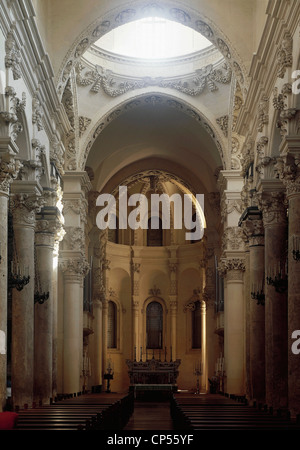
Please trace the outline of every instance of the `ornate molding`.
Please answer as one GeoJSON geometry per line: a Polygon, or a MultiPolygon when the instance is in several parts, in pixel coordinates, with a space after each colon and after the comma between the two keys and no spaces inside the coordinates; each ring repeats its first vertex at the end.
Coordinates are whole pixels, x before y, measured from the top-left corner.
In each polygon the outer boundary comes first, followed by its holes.
{"type": "Polygon", "coordinates": [[[263,215],[263,222],[265,227],[276,225],[282,225],[287,226],[287,204],[286,197],[284,192],[278,191],[280,192],[272,192],[268,194],[262,194],[260,202],[263,215]]]}
{"type": "Polygon", "coordinates": [[[5,43],[5,66],[6,68],[10,68],[12,71],[14,80],[17,80],[21,78],[21,70],[20,66],[21,60],[21,55],[19,49],[18,49],[12,33],[10,32],[7,36],[5,43]]]}
{"type": "Polygon", "coordinates": [[[7,154],[8,155],[3,155],[1,156],[0,165],[0,191],[2,191],[8,194],[10,186],[10,185],[18,176],[19,172],[22,167],[22,165],[20,161],[15,159],[11,156],[7,154]]]}
{"type": "Polygon", "coordinates": [[[187,95],[195,97],[201,94],[206,90],[213,92],[218,89],[217,83],[224,84],[230,83],[232,73],[231,69],[227,64],[223,64],[222,68],[216,68],[211,64],[200,69],[198,69],[193,73],[184,77],[170,77],[166,78],[160,77],[126,77],[115,73],[100,66],[96,66],[91,71],[90,67],[85,66],[80,62],[76,67],[76,78],[78,86],[91,86],[90,91],[97,94],[101,90],[111,97],[115,97],[120,96],[130,91],[150,87],[157,87],[174,89],[187,95]]]}
{"type": "Polygon", "coordinates": [[[39,132],[40,131],[44,129],[42,119],[42,110],[40,102],[37,97],[33,97],[32,102],[32,123],[36,125],[39,132]]]}
{"type": "Polygon", "coordinates": [[[91,119],[83,116],[79,116],[79,137],[82,137],[85,132],[90,124],[91,123],[91,119]]]}
{"type": "Polygon", "coordinates": [[[269,100],[267,96],[265,95],[264,94],[258,106],[257,118],[258,122],[257,130],[258,132],[262,132],[264,127],[264,125],[268,124],[269,120],[269,113],[268,115],[269,107],[269,100]]]}
{"type": "Polygon", "coordinates": [[[229,116],[227,115],[223,116],[222,116],[216,119],[216,121],[220,127],[225,137],[229,136],[228,135],[228,120],[229,116]]]}
{"type": "Polygon", "coordinates": [[[278,66],[277,75],[279,78],[283,78],[285,74],[287,68],[292,66],[293,60],[293,41],[292,37],[289,32],[285,32],[284,36],[280,45],[277,51],[276,57],[278,66]]]}
{"type": "Polygon", "coordinates": [[[65,227],[66,234],[65,235],[63,241],[66,246],[67,247],[63,249],[66,250],[78,251],[82,253],[84,252],[85,244],[85,236],[84,231],[81,227],[77,227],[69,226],[70,227],[65,227]]]}
{"type": "Polygon", "coordinates": [[[59,265],[61,269],[65,276],[69,276],[73,277],[79,281],[80,281],[86,276],[90,269],[90,267],[87,261],[83,258],[79,259],[65,259],[61,261],[60,261],[59,265]]]}
{"type": "Polygon", "coordinates": [[[36,222],[36,213],[39,213],[45,202],[44,198],[35,196],[37,195],[21,194],[15,194],[11,196],[11,200],[10,205],[13,216],[13,221],[14,225],[23,226],[35,226],[36,222]]]}
{"type": "Polygon", "coordinates": [[[198,31],[210,40],[223,55],[228,62],[232,67],[239,82],[246,90],[245,79],[243,75],[243,71],[232,48],[230,43],[224,39],[211,23],[204,21],[202,17],[193,11],[185,10],[172,6],[172,1],[170,4],[166,3],[162,4],[154,3],[147,4],[135,3],[128,8],[117,12],[114,10],[107,14],[99,20],[95,21],[80,37],[66,56],[58,75],[57,92],[62,95],[65,85],[71,74],[72,70],[78,63],[85,50],[95,42],[102,36],[116,27],[116,26],[124,24],[133,20],[154,15],[177,21],[198,31]]]}
{"type": "Polygon", "coordinates": [[[63,214],[66,215],[71,211],[72,212],[79,215],[80,217],[81,222],[86,223],[87,221],[87,201],[84,199],[63,199],[63,214]]]}
{"type": "Polygon", "coordinates": [[[245,260],[241,258],[227,258],[225,259],[221,259],[220,264],[219,262],[218,269],[219,273],[223,276],[227,275],[231,271],[238,272],[242,272],[241,273],[245,271],[245,260]]]}
{"type": "Polygon", "coordinates": [[[244,250],[243,230],[239,227],[229,227],[224,230],[224,232],[222,238],[222,252],[229,251],[237,251],[244,250]]]}

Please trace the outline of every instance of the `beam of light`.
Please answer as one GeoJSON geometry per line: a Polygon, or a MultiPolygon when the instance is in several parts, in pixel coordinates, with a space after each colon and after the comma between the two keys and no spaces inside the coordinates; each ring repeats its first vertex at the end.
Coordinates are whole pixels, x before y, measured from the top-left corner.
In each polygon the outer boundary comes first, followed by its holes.
{"type": "Polygon", "coordinates": [[[179,23],[156,17],[150,17],[131,22],[112,30],[99,39],[95,45],[106,51],[125,56],[147,59],[158,59],[183,56],[189,54],[199,51],[212,45],[204,36],[190,28],[179,23]]]}

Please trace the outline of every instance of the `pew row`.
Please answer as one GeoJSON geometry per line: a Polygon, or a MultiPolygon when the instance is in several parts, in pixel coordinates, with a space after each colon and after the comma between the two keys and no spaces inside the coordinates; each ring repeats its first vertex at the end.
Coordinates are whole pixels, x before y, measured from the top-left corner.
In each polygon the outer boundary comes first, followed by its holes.
{"type": "Polygon", "coordinates": [[[240,403],[235,399],[229,399],[216,395],[188,395],[182,396],[179,394],[174,394],[171,400],[171,414],[174,424],[175,429],[193,430],[197,431],[212,430],[300,430],[299,425],[291,421],[288,415],[284,416],[276,416],[267,411],[250,406],[245,402],[240,403]]]}
{"type": "Polygon", "coordinates": [[[83,431],[92,430],[121,430],[127,423],[133,411],[134,405],[133,394],[122,395],[118,396],[101,394],[90,394],[84,395],[78,398],[73,398],[59,401],[50,405],[41,406],[37,408],[26,409],[18,411],[18,418],[16,430],[31,430],[66,431],[79,430],[83,431]]]}

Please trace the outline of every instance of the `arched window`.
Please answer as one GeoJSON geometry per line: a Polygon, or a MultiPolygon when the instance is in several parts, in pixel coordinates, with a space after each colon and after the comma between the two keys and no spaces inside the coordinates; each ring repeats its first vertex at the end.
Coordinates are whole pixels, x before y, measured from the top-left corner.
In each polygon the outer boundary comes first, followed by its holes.
{"type": "Polygon", "coordinates": [[[195,301],[195,306],[192,312],[192,348],[201,348],[201,305],[199,300],[195,301]]]}
{"type": "Polygon", "coordinates": [[[116,340],[117,332],[117,310],[116,305],[113,301],[109,301],[108,304],[108,313],[107,334],[107,347],[110,348],[116,348],[116,344],[117,338],[116,340]]]}
{"type": "Polygon", "coordinates": [[[161,349],[162,347],[163,318],[163,310],[161,304],[157,302],[153,301],[153,302],[149,303],[146,310],[146,321],[147,343],[147,348],[154,349],[161,349]]]}
{"type": "Polygon", "coordinates": [[[163,239],[162,220],[158,217],[150,217],[148,221],[147,240],[147,245],[150,246],[162,246],[163,244],[163,239]]]}

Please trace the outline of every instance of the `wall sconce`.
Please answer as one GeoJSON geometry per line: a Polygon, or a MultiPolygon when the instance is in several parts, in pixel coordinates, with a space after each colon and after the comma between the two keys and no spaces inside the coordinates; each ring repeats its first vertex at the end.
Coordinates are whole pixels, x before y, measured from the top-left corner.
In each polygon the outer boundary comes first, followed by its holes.
{"type": "Polygon", "coordinates": [[[280,263],[279,263],[277,268],[271,273],[266,277],[266,280],[268,285],[272,285],[278,293],[282,293],[286,292],[288,286],[288,282],[287,267],[284,271],[280,263]]]}
{"type": "Polygon", "coordinates": [[[298,262],[300,259],[300,237],[294,235],[292,238],[292,252],[294,260],[298,262]]]}
{"type": "Polygon", "coordinates": [[[30,277],[28,273],[29,272],[28,267],[25,272],[25,267],[22,271],[18,263],[16,264],[12,261],[8,276],[8,287],[11,289],[15,288],[19,291],[21,291],[24,287],[24,286],[28,284],[30,280],[30,277]]]}
{"type": "Polygon", "coordinates": [[[255,292],[255,290],[251,292],[251,298],[255,300],[257,300],[257,305],[261,305],[264,306],[265,304],[265,295],[262,288],[259,292],[258,288],[255,292]]]}

